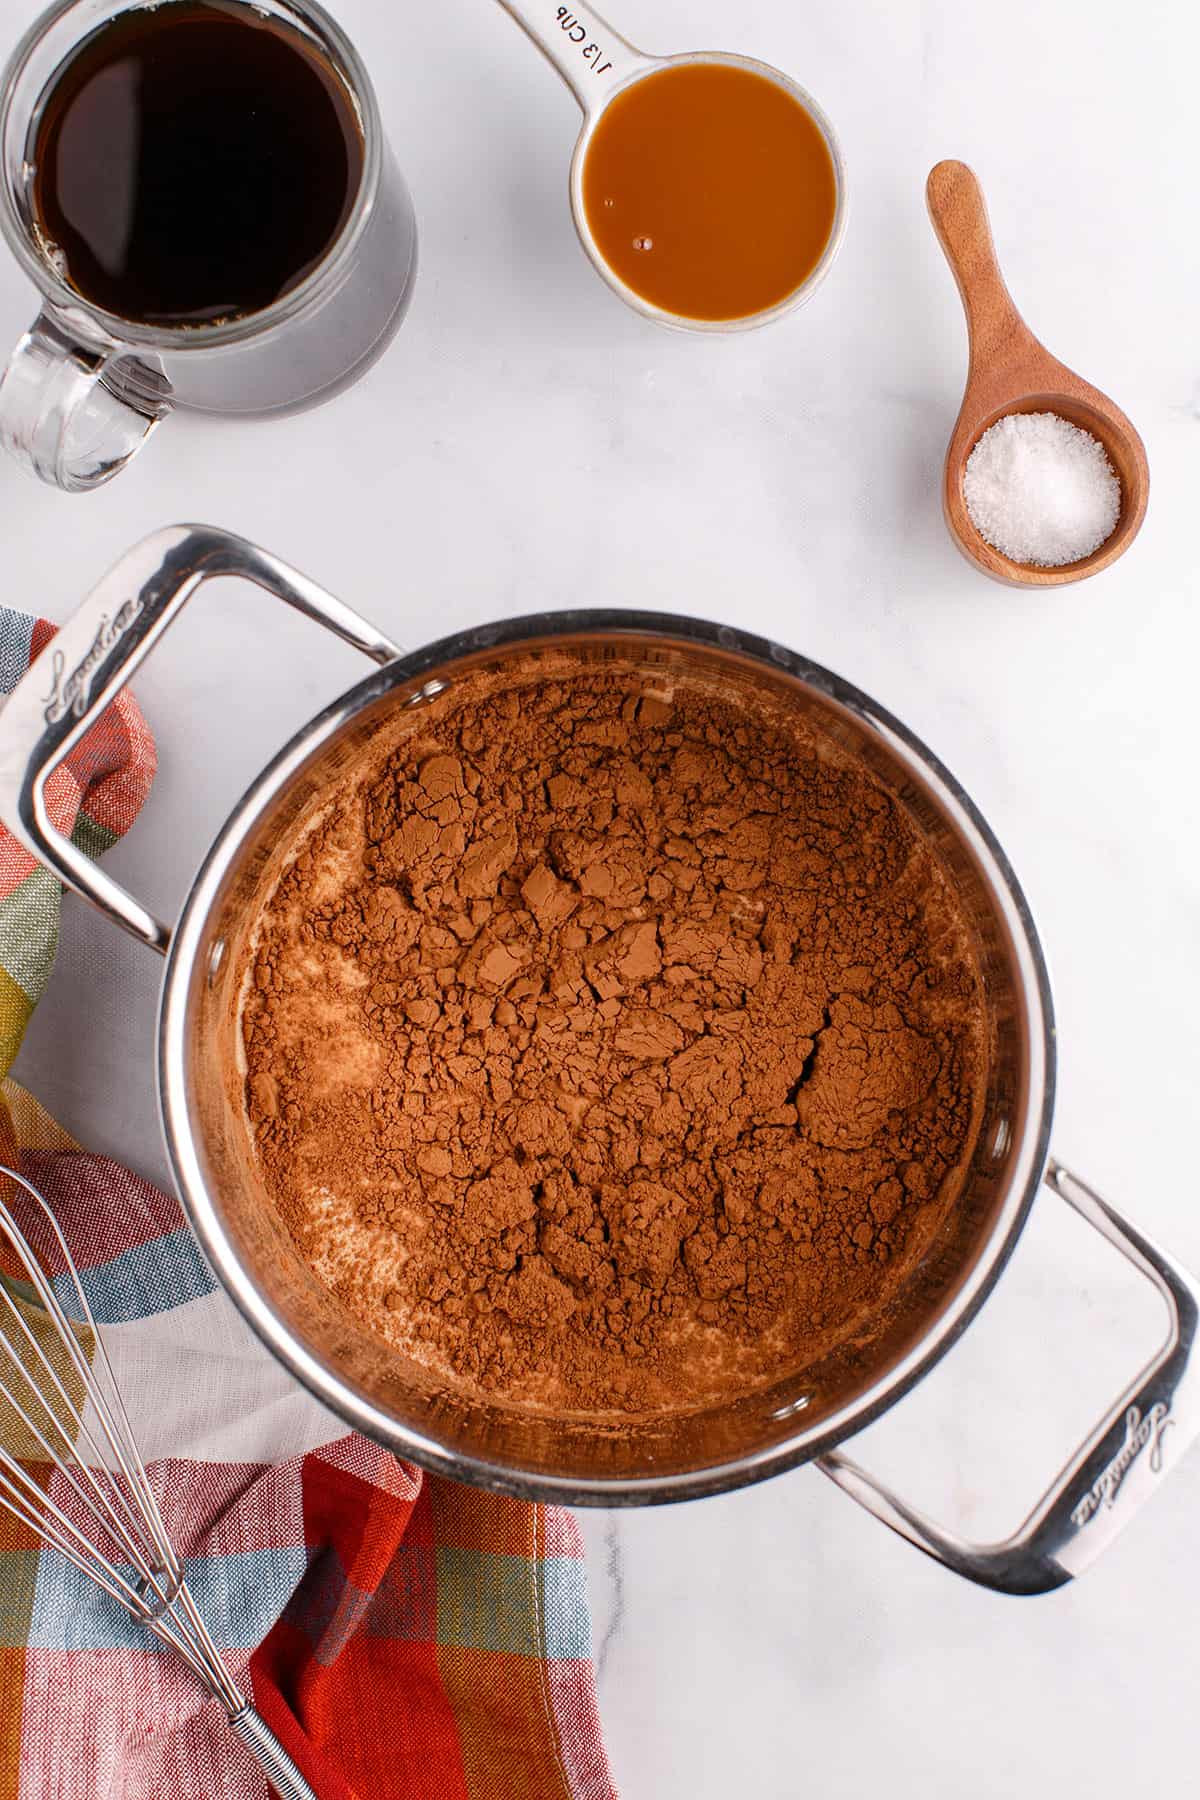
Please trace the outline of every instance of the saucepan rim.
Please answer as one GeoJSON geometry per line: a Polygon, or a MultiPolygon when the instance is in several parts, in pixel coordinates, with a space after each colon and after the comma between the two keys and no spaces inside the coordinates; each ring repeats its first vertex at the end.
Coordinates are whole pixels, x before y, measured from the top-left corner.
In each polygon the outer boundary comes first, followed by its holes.
{"type": "Polygon", "coordinates": [[[189,1222],[222,1284],[256,1334],[296,1379],[343,1420],[401,1456],[439,1474],[522,1497],[571,1505],[622,1506],[656,1504],[730,1491],[807,1462],[860,1431],[909,1392],[958,1340],[991,1293],[1021,1234],[1046,1166],[1054,1104],[1056,1055],[1053,1001],[1046,962],[1027,900],[1004,851],[966,790],[913,731],[853,684],[798,653],[740,629],[691,617],[617,609],[540,612],[467,629],[401,656],[354,686],[297,732],[249,787],[213,841],[187,896],[165,966],[159,1017],[157,1065],[160,1115],[168,1157],[189,1222]],[[316,753],[371,704],[396,688],[434,682],[457,663],[491,650],[596,635],[666,641],[681,649],[709,648],[791,677],[853,716],[933,790],[943,814],[984,871],[1011,938],[1030,1065],[1028,1097],[1002,1200],[965,1280],[917,1342],[867,1389],[806,1429],[799,1413],[795,1432],[778,1442],[710,1467],[670,1474],[580,1480],[491,1461],[449,1448],[393,1418],[313,1353],[262,1292],[233,1242],[205,1179],[189,1118],[188,997],[221,885],[258,819],[316,753]]]}

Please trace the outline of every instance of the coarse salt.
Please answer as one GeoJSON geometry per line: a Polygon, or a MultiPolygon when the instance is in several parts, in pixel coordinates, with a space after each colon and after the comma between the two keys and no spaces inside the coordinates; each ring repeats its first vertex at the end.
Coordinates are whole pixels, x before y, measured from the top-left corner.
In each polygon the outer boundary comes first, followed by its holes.
{"type": "Polygon", "coordinates": [[[1088,557],[1108,539],[1117,524],[1121,502],[1121,485],[1099,440],[1053,412],[1007,414],[983,434],[967,459],[963,496],[973,524],[987,542],[1015,562],[1037,567],[1058,567],[1088,557]]]}

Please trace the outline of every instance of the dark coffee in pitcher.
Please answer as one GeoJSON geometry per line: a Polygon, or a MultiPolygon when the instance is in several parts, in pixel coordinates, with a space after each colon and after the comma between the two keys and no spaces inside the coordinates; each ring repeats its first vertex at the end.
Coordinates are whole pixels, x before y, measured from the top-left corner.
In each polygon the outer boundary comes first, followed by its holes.
{"type": "Polygon", "coordinates": [[[126,320],[168,328],[207,325],[259,312],[298,286],[330,251],[352,209],[364,171],[364,143],[355,105],[338,72],[298,28],[230,0],[169,0],[160,6],[121,13],[89,36],[58,70],[43,99],[34,133],[33,213],[43,253],[86,301],[126,320]]]}

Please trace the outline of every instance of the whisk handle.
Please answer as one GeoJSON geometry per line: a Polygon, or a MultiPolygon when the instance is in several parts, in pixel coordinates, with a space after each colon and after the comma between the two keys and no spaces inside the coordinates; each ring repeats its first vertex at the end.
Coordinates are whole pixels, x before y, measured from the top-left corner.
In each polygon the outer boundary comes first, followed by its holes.
{"type": "Polygon", "coordinates": [[[231,1728],[254,1756],[281,1800],[320,1800],[317,1795],[258,1712],[248,1705],[230,1717],[231,1728]]]}

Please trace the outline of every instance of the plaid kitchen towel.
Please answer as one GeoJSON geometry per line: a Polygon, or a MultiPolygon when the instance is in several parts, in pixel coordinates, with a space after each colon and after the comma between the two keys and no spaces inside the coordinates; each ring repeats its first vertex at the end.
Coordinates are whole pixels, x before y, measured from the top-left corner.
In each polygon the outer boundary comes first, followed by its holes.
{"type": "MultiPolygon", "coordinates": [[[[27,1093],[4,1082],[6,1148],[50,1202],[76,1259],[156,1492],[197,1601],[234,1674],[325,1800],[613,1800],[597,1717],[581,1544],[572,1517],[425,1476],[358,1435],[349,1435],[266,1356],[214,1283],[175,1201],[113,1162],[81,1151],[27,1093]]],[[[267,1782],[180,1663],[65,1562],[0,1510],[0,1800],[185,1800],[268,1800],[267,1782]]],[[[131,824],[153,776],[154,743],[127,695],[101,721],[52,789],[56,824],[98,851],[131,824]]],[[[0,832],[0,1074],[9,1067],[54,958],[58,889],[0,832]]],[[[0,611],[5,692],[51,629],[0,611]]]]}
{"type": "MultiPolygon", "coordinates": [[[[46,784],[47,805],[52,824],[93,856],[108,848],[131,824],[147,794],[155,771],[155,743],[135,702],[126,691],[46,784]]],[[[33,1009],[45,989],[56,951],[61,891],[58,881],[31,858],[7,832],[0,832],[0,1077],[8,1073],[33,1009]]],[[[7,694],[54,634],[52,624],[0,607],[0,694],[7,694]]]]}

